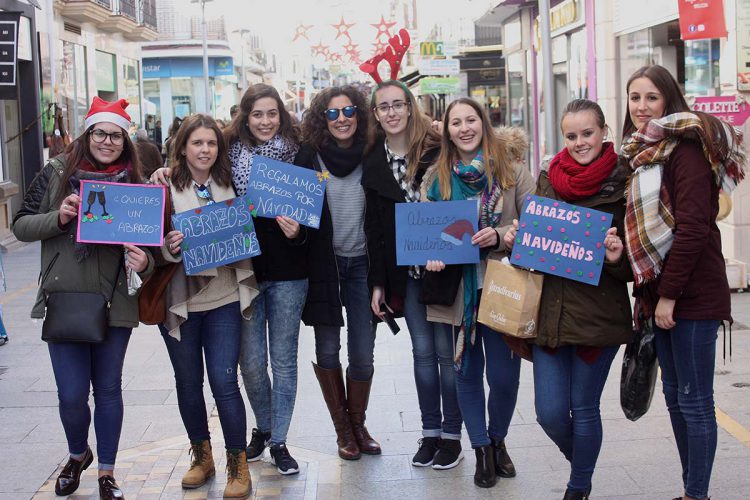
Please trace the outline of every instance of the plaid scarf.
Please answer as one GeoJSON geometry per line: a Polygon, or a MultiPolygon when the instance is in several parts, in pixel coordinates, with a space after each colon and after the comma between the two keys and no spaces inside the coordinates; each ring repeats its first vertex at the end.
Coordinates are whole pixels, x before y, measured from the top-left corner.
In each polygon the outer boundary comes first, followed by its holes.
{"type": "Polygon", "coordinates": [[[405,157],[397,155],[391,151],[386,140],[384,144],[386,152],[386,156],[395,179],[398,183],[402,191],[407,202],[416,202],[420,201],[420,192],[413,182],[409,183],[406,179],[407,161],[405,157]]]}
{"type": "Polygon", "coordinates": [[[707,137],[699,116],[688,112],[680,112],[658,119],[653,119],[625,141],[621,148],[622,155],[628,160],[633,172],[627,197],[625,221],[626,249],[634,273],[636,287],[653,280],[661,273],[664,260],[672,245],[675,222],[667,189],[661,184],[664,165],[677,145],[685,138],[698,139],[703,147],[704,154],[710,164],[717,183],[728,194],[744,177],[743,165],[745,158],[740,146],[741,135],[735,143],[734,135],[730,133],[729,125],[723,123],[727,140],[731,141],[727,158],[712,158],[707,149],[707,144],[717,138],[707,137]]]}

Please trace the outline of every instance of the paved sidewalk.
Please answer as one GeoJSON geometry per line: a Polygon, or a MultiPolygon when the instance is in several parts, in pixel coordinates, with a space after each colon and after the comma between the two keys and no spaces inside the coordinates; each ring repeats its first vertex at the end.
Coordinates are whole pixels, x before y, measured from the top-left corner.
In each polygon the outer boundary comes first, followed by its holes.
{"type": "MultiPolygon", "coordinates": [[[[496,487],[485,491],[473,485],[474,456],[464,436],[465,458],[457,468],[442,472],[410,466],[421,428],[413,375],[410,343],[404,324],[402,333],[395,337],[381,327],[376,344],[376,370],[367,422],[372,435],[382,443],[384,455],[351,462],[340,461],[336,455],[335,434],[310,364],[314,354],[312,330],[304,327],[301,333],[299,390],[288,443],[302,470],[298,476],[281,477],[269,462],[251,463],[254,498],[347,498],[447,498],[562,499],[569,470],[567,462],[535,422],[531,364],[523,363],[518,405],[506,443],[519,473],[516,479],[501,479],[496,487]]],[[[67,455],[64,435],[58,416],[56,390],[45,343],[40,340],[41,323],[29,320],[39,269],[39,244],[33,244],[3,256],[8,277],[8,291],[0,297],[10,342],[0,350],[0,499],[54,498],[54,480],[67,455]]],[[[177,407],[172,370],[163,343],[155,326],[135,329],[125,363],[123,382],[126,409],[116,475],[128,498],[220,498],[225,483],[222,435],[214,412],[211,419],[213,445],[217,459],[217,478],[198,490],[182,491],[179,481],[189,464],[187,440],[177,407]]],[[[661,393],[656,394],[650,412],[637,423],[626,421],[619,406],[619,356],[613,366],[602,400],[605,439],[593,482],[592,499],[671,499],[681,492],[680,466],[661,393]]],[[[720,429],[711,493],[714,500],[745,499],[750,492],[750,415],[750,294],[734,294],[734,337],[733,362],[722,363],[720,332],[715,385],[720,429]]],[[[97,498],[96,474],[93,468],[85,472],[76,498],[97,498]]],[[[250,405],[248,429],[253,427],[250,405]]],[[[206,387],[207,402],[212,399],[206,387]]]]}

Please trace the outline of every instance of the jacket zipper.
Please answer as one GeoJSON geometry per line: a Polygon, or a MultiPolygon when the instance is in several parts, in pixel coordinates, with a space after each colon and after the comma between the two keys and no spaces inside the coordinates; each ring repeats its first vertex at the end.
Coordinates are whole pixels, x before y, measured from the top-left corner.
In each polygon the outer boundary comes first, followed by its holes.
{"type": "Polygon", "coordinates": [[[46,269],[43,274],[40,274],[40,276],[38,284],[40,286],[44,284],[53,266],[58,258],[59,258],[60,252],[58,251],[48,265],[46,269]]]}

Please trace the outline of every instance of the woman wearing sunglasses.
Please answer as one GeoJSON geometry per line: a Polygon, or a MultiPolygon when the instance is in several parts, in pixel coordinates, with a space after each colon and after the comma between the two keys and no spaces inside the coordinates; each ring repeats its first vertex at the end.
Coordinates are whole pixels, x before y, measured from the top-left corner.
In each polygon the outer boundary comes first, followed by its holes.
{"type": "Polygon", "coordinates": [[[328,178],[324,205],[319,230],[309,235],[309,261],[316,264],[309,267],[309,289],[302,317],[305,324],[315,327],[316,361],[313,365],[336,430],[339,456],[344,459],[353,460],[360,458],[361,454],[381,454],[381,447],[369,434],[365,426],[365,417],[373,374],[373,358],[375,331],[372,319],[367,278],[369,264],[364,230],[365,196],[361,183],[369,116],[363,95],[353,86],[326,88],[314,98],[302,124],[303,144],[295,160],[295,164],[316,170],[328,178]],[[341,345],[340,330],[343,325],[342,304],[346,310],[348,362],[345,387],[339,353],[341,345]]]}
{"type": "Polygon", "coordinates": [[[371,129],[375,137],[372,151],[365,160],[362,184],[365,189],[367,204],[365,223],[370,261],[369,282],[372,291],[371,304],[372,312],[382,320],[387,307],[395,316],[404,316],[411,336],[415,379],[422,423],[422,437],[419,441],[419,449],[410,462],[415,466],[448,469],[455,467],[463,457],[460,441],[462,420],[457,401],[452,339],[449,330],[437,328],[427,320],[426,307],[419,302],[424,268],[417,266],[396,266],[395,209],[396,203],[419,202],[421,181],[427,167],[435,162],[440,149],[440,135],[432,129],[429,120],[419,107],[409,89],[399,81],[390,80],[377,84],[371,98],[371,107],[375,121],[371,129]]]}

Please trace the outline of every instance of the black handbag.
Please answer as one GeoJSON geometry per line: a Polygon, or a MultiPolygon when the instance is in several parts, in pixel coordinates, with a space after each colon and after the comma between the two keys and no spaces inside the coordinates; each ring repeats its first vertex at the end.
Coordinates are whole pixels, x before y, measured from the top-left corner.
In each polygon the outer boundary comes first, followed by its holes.
{"type": "Polygon", "coordinates": [[[636,324],[633,340],[626,347],[624,355],[621,375],[620,392],[621,406],[626,417],[632,421],[636,421],[648,411],[654,393],[655,383],[658,367],[658,363],[655,346],[655,335],[653,329],[653,318],[645,319],[640,317],[636,324]]]}
{"type": "Polygon", "coordinates": [[[457,295],[459,285],[463,276],[463,265],[458,264],[454,265],[448,265],[441,271],[437,272],[433,272],[425,270],[419,297],[418,302],[425,305],[436,305],[449,306],[453,304],[457,295]]]}
{"type": "Polygon", "coordinates": [[[111,294],[108,299],[102,293],[82,292],[52,292],[46,295],[46,313],[42,328],[42,340],[46,342],[99,343],[106,340],[108,329],[108,316],[111,303],[118,281],[122,272],[123,261],[121,259],[118,274],[115,278],[111,294]]]}

